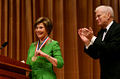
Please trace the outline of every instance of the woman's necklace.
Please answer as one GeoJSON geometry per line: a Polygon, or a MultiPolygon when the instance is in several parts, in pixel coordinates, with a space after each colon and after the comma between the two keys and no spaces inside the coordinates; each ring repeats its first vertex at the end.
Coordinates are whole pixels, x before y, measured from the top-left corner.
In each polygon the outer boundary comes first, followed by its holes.
{"type": "MultiPolygon", "coordinates": [[[[48,35],[43,42],[41,43],[41,45],[40,45],[40,41],[38,41],[37,45],[36,45],[36,48],[35,51],[40,50],[47,42],[49,39],[48,35]],[[40,46],[39,45],[40,45],[40,46]]],[[[35,55],[32,58],[33,63],[34,61],[36,61],[37,58],[37,54],[35,53],[35,55]]]]}

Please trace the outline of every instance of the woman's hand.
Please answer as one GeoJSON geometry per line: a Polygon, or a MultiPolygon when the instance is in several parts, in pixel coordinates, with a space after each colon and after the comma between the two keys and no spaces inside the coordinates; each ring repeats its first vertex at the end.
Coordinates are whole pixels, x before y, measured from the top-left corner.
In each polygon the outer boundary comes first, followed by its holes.
{"type": "Polygon", "coordinates": [[[40,56],[44,57],[54,65],[52,66],[55,66],[56,68],[57,64],[57,59],[52,57],[53,56],[50,56],[40,50],[37,50],[35,53],[36,56],[40,56]]]}
{"type": "Polygon", "coordinates": [[[35,53],[36,56],[39,56],[46,57],[47,54],[46,54],[40,50],[37,50],[35,53]]]}

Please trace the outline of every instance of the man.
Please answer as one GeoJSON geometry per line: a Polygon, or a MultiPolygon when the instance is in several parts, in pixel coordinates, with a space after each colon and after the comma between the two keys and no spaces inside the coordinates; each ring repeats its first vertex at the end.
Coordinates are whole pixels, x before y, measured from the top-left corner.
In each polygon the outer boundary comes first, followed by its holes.
{"type": "Polygon", "coordinates": [[[97,38],[95,35],[94,37],[93,30],[90,28],[82,28],[78,30],[78,33],[80,37],[85,44],[85,52],[90,56],[95,59],[100,59],[101,75],[101,79],[120,79],[120,24],[116,23],[114,20],[114,13],[112,7],[103,5],[102,6],[98,6],[95,11],[97,24],[101,27],[101,29],[98,33],[97,38]]]}

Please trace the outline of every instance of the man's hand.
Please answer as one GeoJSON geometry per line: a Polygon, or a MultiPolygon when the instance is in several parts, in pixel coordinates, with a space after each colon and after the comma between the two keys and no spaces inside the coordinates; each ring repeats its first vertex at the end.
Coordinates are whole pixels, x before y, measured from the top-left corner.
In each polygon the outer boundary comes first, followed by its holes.
{"type": "Polygon", "coordinates": [[[87,47],[89,45],[91,40],[94,35],[93,36],[93,31],[91,27],[88,28],[90,29],[84,28],[80,28],[78,31],[78,33],[80,37],[87,47]]]}

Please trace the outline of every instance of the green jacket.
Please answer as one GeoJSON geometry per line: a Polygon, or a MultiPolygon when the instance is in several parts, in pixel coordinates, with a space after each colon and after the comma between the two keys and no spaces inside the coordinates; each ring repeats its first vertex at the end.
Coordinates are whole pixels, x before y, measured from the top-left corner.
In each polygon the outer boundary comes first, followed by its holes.
{"type": "MultiPolygon", "coordinates": [[[[26,64],[29,64],[32,70],[32,72],[30,74],[30,78],[33,79],[56,79],[56,76],[53,70],[53,66],[52,63],[51,63],[44,57],[38,56],[36,60],[37,61],[32,61],[32,57],[34,56],[37,43],[38,42],[33,42],[35,43],[32,43],[29,49],[28,54],[27,60],[26,64]]],[[[64,63],[61,53],[60,47],[57,41],[55,41],[51,39],[49,39],[45,45],[41,48],[41,51],[57,59],[57,68],[62,68],[64,63]]]]}

